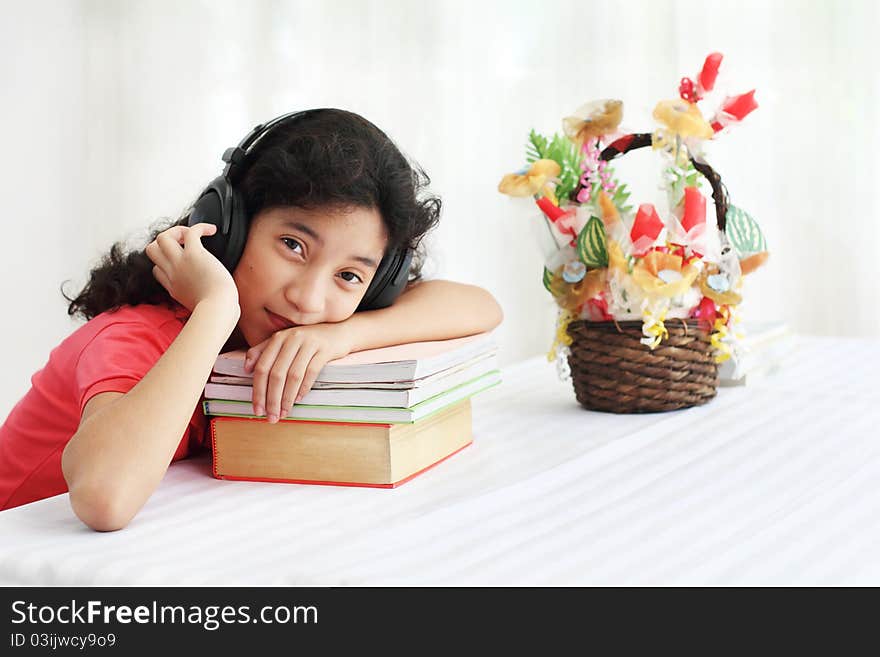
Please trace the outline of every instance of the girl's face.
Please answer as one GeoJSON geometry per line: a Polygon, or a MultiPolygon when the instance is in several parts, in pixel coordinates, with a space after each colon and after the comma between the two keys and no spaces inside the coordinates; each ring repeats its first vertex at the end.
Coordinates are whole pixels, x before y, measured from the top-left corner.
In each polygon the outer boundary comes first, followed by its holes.
{"type": "Polygon", "coordinates": [[[354,314],[374,275],[387,245],[387,232],[378,210],[358,207],[353,209],[329,208],[306,210],[294,207],[271,208],[258,213],[251,223],[243,254],[232,275],[238,289],[241,312],[238,329],[249,346],[259,344],[279,330],[293,326],[342,321],[354,314]]]}

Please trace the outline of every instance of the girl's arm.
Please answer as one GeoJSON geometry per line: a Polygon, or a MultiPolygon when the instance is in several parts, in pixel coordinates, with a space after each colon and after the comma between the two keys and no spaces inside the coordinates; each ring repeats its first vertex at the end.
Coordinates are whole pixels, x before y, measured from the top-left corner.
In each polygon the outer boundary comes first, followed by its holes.
{"type": "Polygon", "coordinates": [[[352,352],[410,342],[448,339],[467,336],[493,329],[502,321],[502,310],[491,294],[479,287],[447,281],[433,280],[416,283],[407,288],[393,304],[387,308],[357,313],[342,322],[301,326],[279,331],[262,343],[248,349],[245,370],[253,375],[253,403],[256,415],[266,415],[270,423],[287,415],[294,404],[310,390],[323,366],[329,361],[352,352]]]}
{"type": "Polygon", "coordinates": [[[98,531],[112,531],[124,527],[142,507],[161,481],[198,403],[217,356],[238,321],[237,304],[206,302],[197,306],[176,339],[139,383],[127,393],[104,393],[93,398],[85,408],[80,426],[65,448],[62,457],[62,470],[69,489],[71,506],[78,517],[88,526],[98,531]],[[104,395],[117,397],[107,404],[97,399],[104,395]],[[96,411],[89,408],[94,399],[100,405],[96,411]]]}
{"type": "Polygon", "coordinates": [[[62,471],[68,486],[71,504],[76,515],[92,529],[107,531],[123,528],[140,509],[161,481],[197,405],[218,354],[238,322],[240,311],[236,286],[230,274],[216,258],[205,250],[200,240],[201,236],[216,233],[216,226],[201,224],[190,228],[177,226],[162,233],[145,250],[155,264],[154,275],[176,300],[192,312],[187,322],[173,342],[146,375],[127,393],[104,393],[94,396],[85,406],[79,427],[62,452],[62,471]]]}
{"type": "Polygon", "coordinates": [[[407,288],[391,306],[383,309],[356,313],[345,322],[350,330],[353,344],[352,352],[417,341],[441,340],[466,336],[494,329],[501,323],[503,316],[501,307],[489,292],[476,286],[441,280],[420,281],[407,288]]]}

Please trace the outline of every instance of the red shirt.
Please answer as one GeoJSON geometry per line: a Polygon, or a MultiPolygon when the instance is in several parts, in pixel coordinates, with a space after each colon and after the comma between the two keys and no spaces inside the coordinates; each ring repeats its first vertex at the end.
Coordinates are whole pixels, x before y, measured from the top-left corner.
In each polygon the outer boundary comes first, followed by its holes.
{"type": "MultiPolygon", "coordinates": [[[[64,448],[79,426],[82,411],[89,399],[98,393],[112,391],[126,393],[138,383],[164,353],[182,329],[190,312],[178,305],[175,309],[156,305],[125,306],[114,312],[101,313],[76,330],[51,352],[47,364],[31,378],[32,387],[16,405],[0,429],[0,511],[65,492],[68,488],[61,469],[61,456],[64,448]]],[[[171,461],[179,460],[205,447],[205,419],[199,403],[171,461]]]]}

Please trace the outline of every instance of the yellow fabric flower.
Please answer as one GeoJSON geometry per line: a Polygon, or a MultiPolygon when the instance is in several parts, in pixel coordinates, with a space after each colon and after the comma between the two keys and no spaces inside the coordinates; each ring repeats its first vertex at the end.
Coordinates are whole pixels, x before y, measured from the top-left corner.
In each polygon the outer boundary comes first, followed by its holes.
{"type": "Polygon", "coordinates": [[[718,306],[731,306],[739,304],[742,300],[742,296],[733,289],[717,289],[710,284],[710,277],[715,277],[720,276],[720,269],[715,265],[709,265],[703,272],[699,279],[699,287],[704,296],[708,297],[718,306]]]}
{"type": "Polygon", "coordinates": [[[670,298],[681,295],[687,291],[695,281],[699,272],[692,264],[683,266],[682,257],[674,255],[655,251],[651,251],[637,262],[632,274],[634,282],[649,296],[670,298]]]}
{"type": "Polygon", "coordinates": [[[541,159],[534,162],[525,174],[508,174],[503,177],[498,186],[498,191],[504,194],[515,197],[526,197],[535,195],[543,188],[547,182],[559,176],[561,172],[561,167],[556,161],[549,159],[541,159]]]}
{"type": "Polygon", "coordinates": [[[596,296],[604,289],[606,280],[606,269],[597,269],[586,272],[584,278],[576,283],[568,283],[562,277],[563,267],[559,267],[550,281],[550,289],[559,306],[571,312],[578,312],[585,303],[596,296]]]}
{"type": "Polygon", "coordinates": [[[584,143],[615,131],[620,123],[623,112],[623,101],[609,99],[590,102],[578,108],[573,115],[563,118],[563,129],[566,135],[580,148],[584,143]]]}
{"type": "Polygon", "coordinates": [[[682,99],[673,99],[658,102],[653,112],[653,116],[668,132],[683,138],[692,137],[703,139],[711,139],[714,135],[714,131],[711,126],[704,118],[696,104],[688,102],[682,99]]]}

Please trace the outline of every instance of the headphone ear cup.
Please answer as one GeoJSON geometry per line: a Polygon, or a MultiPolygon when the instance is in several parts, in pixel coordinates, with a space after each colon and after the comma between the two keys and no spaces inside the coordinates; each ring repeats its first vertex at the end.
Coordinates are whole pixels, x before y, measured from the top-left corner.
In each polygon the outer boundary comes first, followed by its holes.
{"type": "Polygon", "coordinates": [[[367,291],[356,311],[379,309],[390,306],[402,292],[406,286],[413,253],[411,249],[397,249],[383,257],[367,291]]]}
{"type": "Polygon", "coordinates": [[[186,224],[191,227],[199,223],[214,224],[217,228],[214,235],[202,238],[202,242],[205,248],[222,262],[223,257],[226,252],[229,227],[229,220],[225,217],[224,206],[228,193],[228,185],[225,179],[221,176],[212,181],[202,192],[192,207],[186,224]]]}
{"type": "Polygon", "coordinates": [[[223,176],[219,176],[208,185],[194,204],[188,218],[188,227],[200,223],[208,223],[217,226],[216,234],[202,238],[202,242],[206,249],[216,257],[230,272],[234,270],[242,254],[247,233],[247,224],[244,212],[244,203],[238,191],[233,188],[223,176]]]}
{"type": "Polygon", "coordinates": [[[388,270],[392,259],[386,254],[380,262],[368,288],[356,310],[356,311],[375,309],[372,304],[383,287],[388,276],[388,270]]]}
{"type": "Polygon", "coordinates": [[[248,232],[248,221],[243,198],[236,188],[230,186],[229,213],[230,222],[225,255],[221,260],[229,271],[233,272],[243,254],[248,232]]]}

